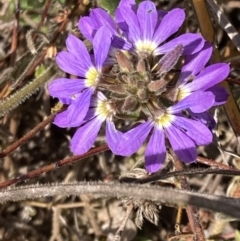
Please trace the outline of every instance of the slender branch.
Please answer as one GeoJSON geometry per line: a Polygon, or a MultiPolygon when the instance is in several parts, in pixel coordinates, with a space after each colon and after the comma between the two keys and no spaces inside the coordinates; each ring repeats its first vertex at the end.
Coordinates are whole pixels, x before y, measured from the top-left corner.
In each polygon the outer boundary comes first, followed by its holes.
{"type": "Polygon", "coordinates": [[[240,85],[240,80],[239,79],[227,78],[226,81],[230,83],[237,84],[235,85],[240,85]]]}
{"type": "Polygon", "coordinates": [[[20,11],[20,0],[15,0],[15,16],[13,32],[12,37],[11,48],[10,52],[11,54],[10,61],[10,65],[13,66],[15,61],[16,53],[18,38],[19,25],[20,11]]]}
{"type": "Polygon", "coordinates": [[[66,165],[71,164],[77,161],[82,160],[91,156],[107,150],[109,150],[109,148],[107,145],[105,145],[95,148],[93,148],[89,151],[86,153],[82,155],[78,155],[67,158],[56,162],[45,166],[41,168],[31,171],[25,174],[19,176],[15,178],[0,183],[0,189],[5,188],[14,184],[29,180],[30,179],[32,179],[44,173],[46,173],[66,165]]]}
{"type": "MultiPolygon", "coordinates": [[[[217,169],[203,169],[183,170],[174,172],[164,173],[157,173],[145,178],[138,179],[125,177],[120,179],[121,182],[125,182],[138,183],[142,184],[156,181],[174,176],[204,174],[219,174],[223,175],[232,176],[240,175],[240,171],[238,169],[219,163],[215,162],[212,160],[200,157],[198,157],[197,162],[205,164],[211,166],[219,168],[217,169]]],[[[91,149],[90,151],[83,155],[70,157],[71,158],[64,159],[50,165],[45,166],[37,170],[31,171],[25,174],[12,179],[6,181],[0,184],[0,188],[4,188],[14,184],[34,178],[46,172],[48,172],[60,167],[70,164],[76,161],[84,159],[92,155],[105,151],[109,149],[106,145],[100,147],[91,149]]],[[[13,152],[17,148],[19,147],[41,130],[48,124],[52,121],[56,114],[57,113],[53,113],[28,133],[17,141],[8,147],[0,154],[0,158],[2,158],[13,152]]]]}
{"type": "Polygon", "coordinates": [[[196,160],[199,164],[200,163],[213,167],[216,167],[220,169],[227,170],[236,170],[236,168],[230,166],[214,161],[210,159],[205,158],[198,156],[196,160]]]}
{"type": "Polygon", "coordinates": [[[115,234],[114,241],[120,241],[125,227],[128,220],[133,209],[133,203],[129,203],[126,209],[126,211],[124,215],[124,217],[121,223],[121,224],[115,234]]]}
{"type": "Polygon", "coordinates": [[[170,172],[164,173],[160,172],[153,174],[150,176],[143,178],[139,178],[125,177],[125,176],[120,178],[120,182],[133,183],[144,184],[152,182],[156,182],[156,181],[172,177],[183,176],[188,176],[200,174],[218,174],[228,176],[240,176],[240,170],[236,169],[229,169],[209,168],[201,168],[197,169],[193,169],[177,171],[170,172]]]}
{"type": "MultiPolygon", "coordinates": [[[[187,214],[190,224],[191,227],[195,237],[195,240],[200,241],[204,241],[206,240],[204,234],[203,229],[200,222],[198,209],[192,206],[188,206],[186,209],[187,214]]],[[[172,156],[175,164],[176,170],[182,171],[184,168],[182,162],[181,162],[173,151],[171,151],[172,156]]],[[[185,176],[181,176],[180,178],[181,188],[185,190],[190,190],[190,188],[187,182],[187,180],[185,176]]]]}
{"type": "MultiPolygon", "coordinates": [[[[105,145],[103,146],[91,149],[91,150],[83,155],[75,156],[70,157],[59,161],[55,163],[48,165],[36,170],[34,170],[22,175],[4,182],[0,183],[0,189],[5,188],[14,184],[22,182],[36,177],[44,173],[49,172],[58,168],[86,158],[92,155],[105,151],[110,149],[105,145]]],[[[240,171],[237,169],[229,167],[229,170],[225,168],[224,170],[220,169],[198,169],[178,171],[166,173],[157,173],[145,178],[139,179],[124,177],[119,180],[122,182],[133,183],[137,183],[142,184],[156,181],[174,176],[204,174],[218,174],[230,176],[235,176],[240,175],[240,171]]],[[[29,133],[24,136],[10,146],[1,153],[0,154],[0,158],[4,157],[26,142],[26,141],[32,137],[39,131],[43,128],[54,118],[55,114],[51,114],[47,119],[42,122],[37,126],[29,133]]]]}
{"type": "Polygon", "coordinates": [[[148,186],[133,184],[122,184],[111,182],[112,183],[94,182],[76,182],[72,183],[57,183],[42,185],[41,184],[10,188],[0,191],[0,203],[13,202],[46,197],[62,196],[67,197],[71,195],[78,196],[83,194],[92,195],[97,198],[102,197],[118,197],[137,198],[155,201],[161,200],[164,203],[183,206],[191,205],[211,210],[216,212],[220,212],[233,217],[240,219],[240,211],[239,207],[240,203],[238,199],[206,194],[196,193],[190,191],[173,189],[159,186],[148,186]]]}
{"type": "Polygon", "coordinates": [[[40,131],[48,124],[52,121],[57,113],[52,113],[54,114],[49,115],[45,120],[40,123],[25,135],[15,142],[9,146],[1,153],[0,154],[0,158],[2,158],[8,155],[18,148],[40,131]]]}
{"type": "Polygon", "coordinates": [[[41,15],[41,19],[39,23],[38,24],[37,28],[35,29],[39,30],[43,24],[48,12],[51,5],[52,0],[47,0],[45,4],[45,8],[42,14],[41,15]]]}

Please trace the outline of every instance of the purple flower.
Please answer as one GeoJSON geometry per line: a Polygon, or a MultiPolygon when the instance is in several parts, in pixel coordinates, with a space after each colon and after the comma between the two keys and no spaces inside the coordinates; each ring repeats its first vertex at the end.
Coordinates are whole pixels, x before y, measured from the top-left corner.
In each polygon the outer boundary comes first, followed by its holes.
{"type": "Polygon", "coordinates": [[[225,79],[229,75],[230,69],[229,65],[225,63],[218,63],[210,65],[205,68],[204,67],[209,60],[212,54],[212,46],[206,41],[203,49],[197,53],[190,56],[186,56],[186,59],[181,71],[181,73],[176,85],[173,91],[177,92],[177,100],[181,100],[192,93],[198,91],[211,91],[215,97],[215,101],[214,106],[223,104],[227,101],[228,94],[225,88],[216,85],[225,79]]]}
{"type": "Polygon", "coordinates": [[[97,30],[103,26],[108,26],[109,31],[114,35],[118,35],[118,33],[115,22],[114,21],[112,18],[104,9],[100,8],[96,8],[92,10],[88,16],[81,17],[78,23],[78,27],[81,32],[88,40],[92,42],[97,30]]]}
{"type": "MultiPolygon", "coordinates": [[[[113,46],[114,47],[122,49],[127,50],[131,49],[131,44],[126,41],[120,37],[121,35],[118,30],[116,24],[111,16],[104,10],[100,8],[96,8],[92,10],[91,10],[90,14],[91,15],[80,18],[78,25],[78,27],[80,31],[88,40],[92,42],[95,35],[99,28],[103,26],[107,26],[110,33],[112,34],[113,38],[112,44],[113,46]]],[[[112,57],[115,53],[110,54],[112,57]]]]}
{"type": "Polygon", "coordinates": [[[150,173],[158,171],[163,165],[166,155],[165,137],[167,137],[171,146],[181,161],[188,163],[195,162],[197,154],[196,145],[208,145],[212,140],[212,134],[210,130],[214,125],[214,120],[206,111],[213,106],[225,103],[227,99],[228,95],[225,89],[216,85],[222,81],[228,76],[230,69],[228,64],[220,63],[210,65],[204,68],[211,56],[212,52],[212,47],[206,42],[204,48],[199,52],[191,56],[187,56],[179,78],[175,87],[170,87],[165,96],[176,104],[169,107],[162,113],[149,119],[143,123],[123,134],[118,150],[119,154],[125,156],[131,155],[139,149],[148,136],[150,137],[145,154],[145,164],[146,168],[150,173]]]}
{"type": "Polygon", "coordinates": [[[184,10],[177,8],[165,13],[157,10],[154,3],[150,1],[142,1],[137,8],[135,1],[129,1],[121,0],[115,14],[115,19],[116,25],[110,15],[105,11],[99,8],[92,10],[89,17],[82,17],[79,22],[79,28],[86,38],[87,38],[91,41],[94,36],[97,29],[102,26],[107,25],[113,35],[113,39],[112,43],[114,47],[134,51],[143,56],[154,55],[154,56],[164,54],[174,49],[177,45],[182,44],[184,48],[183,55],[193,54],[199,51],[203,46],[204,42],[202,37],[198,34],[187,33],[171,39],[166,42],[171,36],[177,32],[183,23],[185,16],[184,10]],[[117,26],[122,30],[119,33],[117,26]]]}
{"type": "Polygon", "coordinates": [[[111,42],[111,35],[106,27],[101,27],[97,32],[93,40],[94,60],[94,64],[86,47],[83,42],[73,35],[69,35],[66,42],[67,48],[68,51],[63,51],[58,54],[56,60],[60,68],[67,73],[81,77],[77,79],[60,78],[55,80],[49,84],[48,89],[51,96],[59,98],[64,104],[70,104],[66,112],[64,112],[67,117],[67,121],[66,126],[73,127],[79,126],[84,118],[89,108],[91,97],[97,87],[102,74],[103,65],[108,55],[111,42]]]}
{"type": "Polygon", "coordinates": [[[200,35],[188,33],[172,39],[172,40],[165,42],[167,39],[177,32],[183,23],[185,16],[184,10],[177,8],[170,11],[164,16],[159,16],[159,12],[157,11],[154,3],[150,1],[142,1],[139,5],[136,11],[128,6],[120,6],[117,10],[115,14],[116,20],[119,26],[125,34],[127,38],[133,45],[134,50],[140,54],[147,55],[157,55],[164,54],[170,51],[179,44],[183,44],[184,49],[183,55],[192,54],[198,52],[203,46],[203,40],[200,35]]]}
{"type": "MultiPolygon", "coordinates": [[[[229,75],[230,69],[229,65],[225,63],[219,63],[213,64],[205,68],[204,67],[208,62],[212,54],[212,46],[206,41],[203,49],[199,52],[190,56],[186,56],[185,62],[181,71],[180,76],[173,91],[175,96],[177,96],[176,100],[180,100],[194,92],[199,91],[210,91],[214,94],[215,98],[215,102],[213,106],[221,105],[225,103],[229,95],[225,88],[217,85],[225,79],[229,75]]],[[[207,112],[201,113],[195,113],[189,109],[189,113],[193,119],[198,120],[206,125],[212,130],[215,125],[215,121],[211,115],[207,112]]]]}
{"type": "Polygon", "coordinates": [[[146,148],[145,155],[145,166],[148,172],[152,173],[158,171],[162,166],[166,157],[166,151],[165,136],[167,137],[172,148],[181,161],[187,163],[191,163],[196,160],[197,154],[196,145],[209,145],[212,141],[212,133],[205,125],[198,121],[190,119],[184,116],[181,112],[189,108],[193,109],[197,112],[203,112],[210,108],[214,103],[214,95],[209,91],[207,92],[198,92],[194,93],[180,101],[175,105],[170,107],[161,115],[151,120],[151,119],[141,124],[125,133],[121,136],[121,141],[118,147],[117,152],[119,155],[128,156],[136,152],[147,138],[150,135],[150,139],[146,148]],[[152,134],[149,133],[152,131],[152,134]]]}
{"type": "MultiPolygon", "coordinates": [[[[82,123],[76,132],[72,137],[70,146],[73,153],[78,155],[86,153],[92,146],[103,123],[106,121],[106,140],[110,148],[114,154],[118,155],[117,144],[122,134],[122,133],[116,130],[113,121],[112,123],[112,118],[114,114],[115,109],[114,107],[101,92],[96,93],[98,94],[92,97],[90,103],[90,107],[82,123]]],[[[61,127],[65,127],[69,126],[67,114],[67,111],[64,111],[56,116],[54,123],[61,127]]]]}
{"type": "Polygon", "coordinates": [[[168,146],[172,148],[182,162],[191,163],[197,159],[197,145],[207,145],[212,142],[212,129],[214,125],[214,121],[208,110],[212,107],[225,103],[228,95],[225,89],[217,85],[229,75],[229,65],[224,63],[213,64],[206,67],[212,54],[212,47],[198,34],[188,33],[175,37],[185,18],[185,12],[181,9],[174,9],[168,12],[158,11],[153,2],[148,0],[142,2],[137,6],[134,0],[121,0],[115,14],[114,20],[107,12],[99,8],[92,10],[89,17],[82,17],[79,22],[79,28],[83,35],[92,42],[94,56],[90,55],[83,42],[70,34],[66,43],[68,51],[61,51],[57,57],[57,63],[62,70],[77,77],[76,79],[60,78],[51,82],[48,88],[51,96],[56,97],[63,103],[69,105],[67,109],[55,117],[54,123],[60,127],[79,127],[71,140],[71,151],[75,154],[83,154],[91,148],[103,124],[106,123],[106,141],[112,152],[117,155],[128,156],[136,152],[144,142],[148,142],[145,153],[145,165],[148,172],[152,173],[158,171],[162,166],[165,160],[168,146]],[[116,129],[114,123],[117,118],[120,125],[125,128],[126,120],[132,120],[133,128],[123,133],[116,129]],[[182,54],[185,61],[180,73],[175,79],[174,75],[176,63],[182,64],[182,54]],[[152,57],[159,55],[163,57],[152,57]]]}

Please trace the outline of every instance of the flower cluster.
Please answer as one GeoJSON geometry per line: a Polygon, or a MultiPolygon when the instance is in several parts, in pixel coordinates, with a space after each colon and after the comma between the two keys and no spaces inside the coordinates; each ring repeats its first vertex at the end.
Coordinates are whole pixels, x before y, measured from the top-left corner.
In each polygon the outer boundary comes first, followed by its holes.
{"type": "Polygon", "coordinates": [[[187,33],[177,36],[178,32],[185,19],[184,9],[174,9],[168,12],[158,11],[153,2],[148,0],[142,2],[137,6],[134,0],[121,0],[113,18],[104,10],[100,8],[93,9],[89,16],[81,18],[78,25],[81,32],[92,44],[93,56],[87,49],[83,42],[73,35],[69,35],[66,42],[67,50],[59,53],[56,59],[59,66],[62,70],[77,78],[59,78],[49,84],[48,89],[51,96],[56,97],[63,103],[67,105],[67,109],[56,116],[54,123],[60,127],[79,127],[71,140],[71,149],[74,154],[82,154],[86,152],[92,147],[102,125],[106,123],[106,141],[114,154],[125,156],[131,155],[137,151],[147,139],[145,155],[145,166],[148,172],[152,173],[158,171],[162,166],[166,157],[167,148],[172,148],[181,161],[188,163],[195,162],[197,155],[196,146],[201,145],[207,145],[212,142],[212,134],[211,129],[214,125],[214,120],[207,111],[212,107],[225,103],[228,95],[225,89],[216,85],[227,77],[229,73],[229,66],[224,63],[208,65],[212,52],[212,47],[199,34],[187,33]],[[115,120],[122,121],[122,126],[130,120],[133,127],[124,132],[115,128],[115,120]]]}

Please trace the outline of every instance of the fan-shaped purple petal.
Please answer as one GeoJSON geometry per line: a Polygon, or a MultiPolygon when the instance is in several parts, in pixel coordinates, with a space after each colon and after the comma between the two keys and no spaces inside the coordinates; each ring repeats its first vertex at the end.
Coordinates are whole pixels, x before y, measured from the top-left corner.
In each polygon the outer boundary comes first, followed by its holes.
{"type": "Polygon", "coordinates": [[[164,54],[172,50],[177,46],[181,44],[185,47],[184,48],[183,54],[186,55],[190,55],[195,53],[202,49],[204,42],[203,38],[198,34],[188,33],[184,34],[183,34],[178,37],[177,37],[172,40],[171,40],[159,47],[154,51],[154,55],[157,55],[164,54]]]}
{"type": "Polygon", "coordinates": [[[189,108],[194,112],[196,113],[200,113],[205,111],[212,107],[215,101],[215,98],[213,94],[209,91],[207,92],[195,92],[183,99],[173,106],[172,106],[168,108],[168,112],[172,114],[178,113],[189,108]]]}
{"type": "Polygon", "coordinates": [[[210,43],[206,41],[205,42],[203,48],[198,52],[192,55],[188,56],[186,56],[186,59],[182,69],[182,72],[187,71],[191,71],[192,73],[192,75],[196,75],[202,70],[209,60],[212,54],[213,49],[210,43]]]}
{"type": "Polygon", "coordinates": [[[79,63],[79,60],[74,57],[71,53],[64,51],[63,51],[57,54],[56,61],[58,65],[64,72],[78,76],[85,77],[85,75],[88,69],[84,66],[79,63]]]}
{"type": "Polygon", "coordinates": [[[112,42],[112,46],[118,49],[121,49],[129,51],[133,50],[133,46],[132,44],[117,36],[113,36],[112,42]]]}
{"type": "MultiPolygon", "coordinates": [[[[115,18],[115,21],[120,29],[122,30],[122,33],[121,33],[125,38],[125,33],[129,32],[128,31],[128,26],[123,16],[122,15],[121,8],[129,8],[136,12],[137,8],[137,6],[135,2],[135,0],[121,0],[114,14],[115,18]]],[[[124,10],[123,13],[124,15],[124,10]]]]}
{"type": "Polygon", "coordinates": [[[186,163],[190,163],[195,162],[197,155],[195,144],[189,137],[180,130],[177,128],[171,125],[170,127],[166,129],[166,132],[170,143],[174,151],[180,160],[186,163]]]}
{"type": "Polygon", "coordinates": [[[126,34],[123,34],[128,32],[128,26],[126,22],[125,21],[125,20],[122,15],[121,10],[120,8],[117,8],[114,15],[115,16],[115,20],[118,26],[122,31],[122,34],[124,35],[126,34]]]}
{"type": "Polygon", "coordinates": [[[164,133],[162,129],[158,129],[155,127],[147,146],[145,153],[145,167],[148,172],[151,173],[157,172],[158,170],[162,168],[164,162],[166,157],[166,148],[165,144],[164,133]]]}
{"type": "Polygon", "coordinates": [[[118,151],[119,147],[118,146],[121,140],[123,133],[117,130],[116,129],[114,123],[112,121],[108,121],[107,119],[106,124],[106,137],[108,145],[111,150],[115,155],[119,155],[118,151]]]}
{"type": "Polygon", "coordinates": [[[154,36],[153,37],[153,41],[156,42],[157,45],[159,45],[163,42],[169,37],[173,34],[177,32],[181,26],[185,18],[185,14],[183,9],[176,8],[168,12],[163,18],[155,32],[154,36]]]}
{"type": "Polygon", "coordinates": [[[70,148],[71,146],[71,151],[75,154],[80,155],[86,153],[92,146],[93,145],[96,138],[103,122],[102,119],[96,118],[95,118],[79,128],[74,135],[71,141],[70,148]]]}
{"type": "Polygon", "coordinates": [[[216,123],[213,117],[207,112],[200,113],[196,113],[192,112],[190,110],[188,111],[192,118],[198,121],[199,121],[205,125],[211,130],[215,127],[216,123]]]}
{"type": "Polygon", "coordinates": [[[192,91],[202,90],[202,91],[206,90],[219,83],[223,81],[229,75],[230,69],[229,65],[225,63],[218,63],[209,66],[202,70],[198,76],[190,83],[186,84],[182,89],[186,89],[192,91]]]}
{"type": "Polygon", "coordinates": [[[68,118],[69,126],[74,127],[76,127],[80,125],[85,117],[88,111],[90,104],[90,100],[94,90],[93,88],[89,88],[85,90],[84,90],[81,95],[72,102],[68,109],[69,111],[68,118]]]}
{"type": "Polygon", "coordinates": [[[133,5],[137,5],[136,4],[135,0],[121,0],[118,6],[118,8],[127,7],[131,8],[133,5]]]}
{"type": "Polygon", "coordinates": [[[88,51],[84,43],[79,39],[75,36],[71,34],[67,37],[66,44],[68,50],[78,61],[79,65],[84,66],[87,68],[91,67],[92,65],[91,59],[88,51]]]}
{"type": "Polygon", "coordinates": [[[80,31],[88,40],[92,42],[94,36],[96,32],[96,27],[93,21],[90,17],[86,16],[87,17],[81,17],[78,23],[78,27],[80,31]]]}
{"type": "Polygon", "coordinates": [[[109,33],[109,29],[106,27],[104,26],[100,28],[95,35],[93,41],[93,45],[95,61],[96,66],[99,71],[101,71],[103,64],[107,57],[109,52],[109,50],[111,43],[111,34],[109,33]]]}
{"type": "Polygon", "coordinates": [[[212,141],[212,133],[205,125],[198,121],[185,118],[184,117],[176,116],[176,117],[172,124],[182,131],[187,135],[198,145],[207,145],[211,143],[212,141]]]}
{"type": "MultiPolygon", "coordinates": [[[[126,7],[122,7],[124,8],[120,8],[121,14],[124,20],[127,25],[127,29],[124,30],[126,31],[125,33],[130,40],[134,43],[135,43],[140,40],[141,40],[141,36],[140,27],[138,21],[138,19],[136,15],[133,10],[126,7]]],[[[126,29],[126,26],[125,27],[126,29]]]]}
{"type": "Polygon", "coordinates": [[[210,91],[214,94],[215,98],[215,101],[214,106],[222,105],[225,104],[229,96],[228,92],[227,91],[224,87],[218,86],[216,85],[206,91],[210,91]]]}
{"type": "Polygon", "coordinates": [[[69,127],[69,124],[67,120],[68,112],[68,110],[66,110],[56,115],[56,117],[54,119],[53,123],[56,125],[60,127],[65,128],[69,127]]]}
{"type": "Polygon", "coordinates": [[[119,155],[126,156],[131,155],[136,152],[137,152],[147,137],[152,128],[152,123],[149,122],[145,122],[130,130],[122,135],[121,140],[119,144],[119,148],[118,151],[119,155]]]}
{"type": "Polygon", "coordinates": [[[60,78],[53,81],[48,85],[48,89],[49,93],[51,96],[60,98],[63,97],[70,97],[74,94],[78,93],[79,92],[84,88],[86,87],[84,81],[84,79],[72,79],[64,78],[60,78]]]}
{"type": "Polygon", "coordinates": [[[199,52],[192,55],[189,55],[185,57],[185,61],[183,66],[181,72],[179,79],[176,85],[177,86],[182,86],[188,81],[188,77],[191,75],[194,76],[196,75],[202,70],[209,60],[212,54],[212,46],[206,41],[203,48],[199,52]]]}
{"type": "Polygon", "coordinates": [[[88,121],[94,118],[98,115],[96,111],[96,108],[92,108],[90,107],[83,121],[88,121]]]}
{"type": "Polygon", "coordinates": [[[94,21],[96,26],[97,24],[99,29],[102,26],[107,26],[109,31],[111,31],[112,34],[118,34],[115,23],[114,22],[112,18],[106,11],[101,8],[96,8],[91,11],[90,16],[93,19],[93,23],[94,21]]]}
{"type": "Polygon", "coordinates": [[[158,14],[154,3],[150,1],[144,1],[139,4],[137,12],[137,16],[141,32],[141,38],[144,40],[152,40],[157,22],[158,16],[158,14]]]}

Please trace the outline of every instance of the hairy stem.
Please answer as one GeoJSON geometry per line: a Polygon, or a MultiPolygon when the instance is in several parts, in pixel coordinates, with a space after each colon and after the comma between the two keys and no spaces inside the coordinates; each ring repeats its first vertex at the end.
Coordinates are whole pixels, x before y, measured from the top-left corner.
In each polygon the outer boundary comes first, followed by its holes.
{"type": "Polygon", "coordinates": [[[84,194],[91,194],[97,198],[102,197],[117,197],[138,198],[147,200],[158,201],[160,200],[164,203],[181,206],[192,205],[198,207],[200,207],[214,211],[223,213],[230,216],[240,219],[239,200],[237,199],[220,196],[197,193],[191,191],[174,189],[158,186],[149,186],[134,184],[121,184],[114,182],[109,183],[97,182],[76,182],[72,183],[57,183],[42,185],[41,184],[10,188],[0,191],[0,203],[13,202],[46,197],[61,196],[67,197],[71,195],[78,196],[84,194]]]}
{"type": "Polygon", "coordinates": [[[0,104],[0,117],[7,113],[18,106],[20,104],[23,102],[33,94],[47,81],[53,76],[55,72],[53,67],[49,67],[40,77],[32,81],[22,88],[15,93],[11,95],[7,98],[6,99],[1,101],[0,104]]]}

